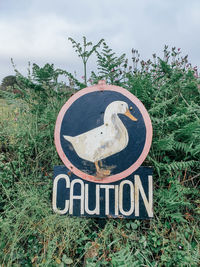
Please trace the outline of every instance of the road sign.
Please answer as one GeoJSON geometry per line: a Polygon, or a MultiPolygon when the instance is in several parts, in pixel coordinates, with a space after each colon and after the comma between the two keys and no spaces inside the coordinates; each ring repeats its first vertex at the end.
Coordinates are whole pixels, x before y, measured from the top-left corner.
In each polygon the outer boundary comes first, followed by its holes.
{"type": "Polygon", "coordinates": [[[125,89],[117,86],[107,85],[102,80],[98,85],[92,86],[79,91],[68,100],[62,108],[58,116],[55,129],[55,143],[59,156],[67,168],[80,178],[97,183],[111,183],[123,179],[137,170],[145,159],[150,149],[152,137],[152,127],[150,118],[143,104],[133,95],[125,89]]]}
{"type": "Polygon", "coordinates": [[[78,216],[107,217],[107,216],[129,218],[151,218],[153,215],[153,205],[152,168],[146,167],[140,167],[142,163],[145,159],[150,149],[152,138],[152,126],[150,118],[143,104],[135,96],[125,89],[117,86],[107,85],[104,81],[100,81],[98,84],[81,90],[74,95],[65,103],[60,112],[57,119],[55,129],[55,144],[58,153],[65,166],[55,166],[54,171],[53,200],[53,210],[59,214],[68,214],[78,216]]]}

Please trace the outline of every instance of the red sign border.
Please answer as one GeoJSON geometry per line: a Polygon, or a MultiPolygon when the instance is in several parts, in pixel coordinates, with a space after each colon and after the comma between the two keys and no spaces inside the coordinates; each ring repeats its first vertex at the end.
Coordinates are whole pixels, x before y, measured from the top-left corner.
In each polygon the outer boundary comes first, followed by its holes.
{"type": "Polygon", "coordinates": [[[150,117],[146,109],[140,100],[135,96],[127,90],[121,87],[112,85],[108,85],[103,81],[99,81],[98,85],[87,87],[79,91],[71,97],[68,100],[63,106],[60,111],[57,118],[55,127],[54,138],[55,144],[58,154],[66,167],[76,175],[81,178],[85,180],[90,181],[97,183],[112,183],[116,181],[120,180],[130,175],[141,166],[142,162],[144,161],[148,154],[151,146],[152,140],[153,131],[150,117]],[[122,94],[128,98],[137,106],[143,117],[146,128],[146,138],[144,147],[142,152],[140,156],[135,163],[131,165],[128,169],[117,174],[102,178],[102,179],[96,177],[85,173],[80,170],[73,165],[68,159],[65,154],[62,148],[60,140],[60,133],[62,121],[64,116],[66,112],[73,103],[79,98],[84,95],[93,92],[97,91],[113,91],[118,92],[122,94]]]}

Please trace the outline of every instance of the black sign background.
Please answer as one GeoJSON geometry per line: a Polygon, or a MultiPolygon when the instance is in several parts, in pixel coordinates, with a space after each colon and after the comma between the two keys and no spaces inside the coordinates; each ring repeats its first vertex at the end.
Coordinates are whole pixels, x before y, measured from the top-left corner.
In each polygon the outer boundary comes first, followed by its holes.
{"type": "MultiPolygon", "coordinates": [[[[88,200],[89,198],[89,209],[91,210],[95,208],[96,198],[96,187],[97,183],[86,181],[78,177],[72,173],[64,166],[54,166],[54,180],[57,175],[62,174],[68,175],[71,181],[74,179],[78,179],[82,180],[84,184],[89,184],[88,200]]],[[[108,183],[108,185],[118,185],[124,180],[128,180],[134,183],[134,175],[139,175],[141,180],[142,185],[148,200],[148,175],[153,175],[153,169],[150,167],[139,167],[134,173],[127,177],[123,179],[113,183],[108,183]]],[[[85,212],[82,216],[80,213],[80,200],[74,200],[73,205],[73,216],[94,217],[98,217],[103,218],[107,217],[105,214],[105,190],[101,189],[100,192],[100,215],[89,215],[85,212]]],[[[66,188],[65,179],[60,179],[57,186],[57,207],[64,210],[65,200],[69,200],[69,195],[70,189],[66,188]]],[[[139,215],[137,218],[134,213],[130,216],[123,216],[124,218],[131,219],[135,218],[136,219],[151,219],[148,215],[143,201],[141,195],[139,197],[139,215]]],[[[124,185],[124,191],[126,192],[123,196],[123,209],[126,211],[130,209],[130,190],[128,185],[124,185]]],[[[109,215],[112,217],[116,217],[120,217],[120,213],[119,216],[115,215],[114,207],[115,209],[115,199],[114,190],[110,190],[110,194],[109,203],[110,210],[109,215]]],[[[80,195],[80,184],[76,184],[74,188],[74,195],[80,195]]]]}
{"type": "Polygon", "coordinates": [[[118,114],[118,115],[127,129],[129,136],[129,142],[126,148],[122,151],[102,160],[104,166],[110,166],[115,165],[116,167],[112,169],[111,175],[119,173],[127,169],[138,159],[142,152],[145,144],[146,134],[146,129],[142,115],[136,105],[135,105],[125,96],[117,92],[104,90],[90,93],[82,96],[75,101],[70,107],[65,114],[62,122],[60,134],[61,145],[64,152],[70,162],[80,170],[91,175],[95,175],[96,171],[94,163],[81,159],[76,153],[71,143],[64,139],[63,135],[75,136],[83,133],[102,125],[103,123],[105,109],[112,101],[124,101],[132,108],[131,112],[138,121],[134,122],[124,115],[118,114]]]}

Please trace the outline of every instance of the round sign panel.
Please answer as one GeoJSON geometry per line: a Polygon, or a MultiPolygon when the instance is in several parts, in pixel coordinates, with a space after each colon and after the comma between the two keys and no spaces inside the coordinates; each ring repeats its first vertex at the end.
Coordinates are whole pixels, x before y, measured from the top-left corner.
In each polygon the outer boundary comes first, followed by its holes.
{"type": "Polygon", "coordinates": [[[133,95],[125,89],[117,86],[107,85],[104,81],[100,81],[98,85],[88,87],[79,91],[75,94],[65,103],[60,112],[57,119],[55,129],[55,143],[57,151],[61,159],[68,169],[76,175],[86,180],[98,183],[110,183],[125,178],[134,172],[142,163],[145,159],[150,149],[152,138],[152,125],[148,113],[142,103],[133,95]]]}

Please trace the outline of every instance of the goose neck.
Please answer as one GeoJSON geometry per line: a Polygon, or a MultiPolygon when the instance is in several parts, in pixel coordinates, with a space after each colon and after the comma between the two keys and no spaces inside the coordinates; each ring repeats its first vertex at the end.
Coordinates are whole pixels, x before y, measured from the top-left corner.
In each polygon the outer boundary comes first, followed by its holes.
{"type": "Polygon", "coordinates": [[[112,113],[114,114],[105,114],[104,119],[104,124],[116,126],[116,125],[120,125],[123,124],[117,113],[112,113]]]}

